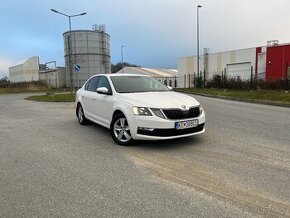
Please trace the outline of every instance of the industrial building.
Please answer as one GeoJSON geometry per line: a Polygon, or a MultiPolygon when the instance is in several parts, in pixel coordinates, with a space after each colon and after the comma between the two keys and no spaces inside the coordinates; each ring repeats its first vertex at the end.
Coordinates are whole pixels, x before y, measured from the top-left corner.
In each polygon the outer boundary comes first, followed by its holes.
{"type": "Polygon", "coordinates": [[[89,78],[93,75],[98,74],[107,74],[111,73],[111,67],[110,44],[110,36],[106,33],[104,25],[94,25],[92,30],[75,30],[70,32],[66,32],[63,34],[64,40],[64,45],[66,72],[66,87],[70,87],[71,83],[75,87],[81,87],[85,82],[89,78]]]}
{"type": "MultiPolygon", "coordinates": [[[[280,79],[284,80],[286,77],[286,72],[287,64],[290,63],[290,44],[279,44],[278,41],[269,41],[267,46],[258,47],[222,52],[214,53],[210,53],[208,48],[204,50],[204,54],[200,56],[200,72],[199,74],[207,80],[212,78],[214,74],[221,75],[225,75],[228,77],[238,77],[244,80],[250,80],[252,74],[252,78],[255,78],[265,80],[273,80],[280,79]]],[[[178,73],[179,71],[178,81],[179,87],[191,87],[193,84],[193,80],[197,75],[197,56],[193,57],[192,56],[178,59],[178,73]]]]}
{"type": "Polygon", "coordinates": [[[23,82],[38,81],[39,79],[39,57],[37,56],[35,56],[28,59],[23,63],[9,68],[9,80],[12,82],[23,82]]]}
{"type": "Polygon", "coordinates": [[[65,74],[66,70],[65,67],[56,67],[58,66],[51,67],[46,64],[42,65],[40,65],[39,76],[39,80],[45,83],[49,87],[56,88],[60,88],[65,87],[65,74]]]}
{"type": "Polygon", "coordinates": [[[122,74],[120,73],[129,74],[135,74],[148,75],[153,77],[157,79],[164,84],[172,87],[176,87],[178,86],[177,83],[178,71],[175,69],[155,69],[151,68],[133,67],[124,67],[124,68],[117,72],[117,74],[122,74]]]}
{"type": "Polygon", "coordinates": [[[94,25],[92,30],[75,30],[70,32],[66,32],[63,34],[64,42],[64,55],[66,67],[57,67],[54,61],[44,64],[39,64],[39,57],[37,56],[32,57],[23,63],[9,68],[9,80],[12,82],[24,82],[37,81],[41,80],[49,86],[54,88],[69,87],[72,83],[74,87],[81,87],[85,82],[88,79],[93,75],[98,74],[107,74],[111,73],[110,39],[110,36],[106,33],[104,25],[94,25]],[[54,62],[54,66],[50,65],[54,62]]]}
{"type": "Polygon", "coordinates": [[[22,82],[41,81],[48,85],[49,87],[56,88],[64,87],[65,83],[65,68],[63,67],[57,67],[55,61],[43,64],[39,64],[39,56],[35,56],[28,59],[23,63],[9,68],[9,80],[12,82],[22,82]],[[52,63],[55,65],[50,65],[52,63]]]}

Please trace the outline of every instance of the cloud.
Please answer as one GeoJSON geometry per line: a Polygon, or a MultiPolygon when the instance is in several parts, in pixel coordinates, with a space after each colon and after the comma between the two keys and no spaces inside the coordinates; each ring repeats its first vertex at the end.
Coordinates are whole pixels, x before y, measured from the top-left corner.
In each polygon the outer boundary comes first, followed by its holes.
{"type": "Polygon", "coordinates": [[[11,58],[12,59],[5,57],[0,57],[0,78],[5,77],[3,76],[8,76],[9,74],[9,67],[17,65],[22,63],[26,60],[21,59],[17,59],[11,58]]]}
{"type": "Polygon", "coordinates": [[[179,57],[194,55],[196,51],[196,9],[197,3],[202,5],[200,13],[200,48],[207,47],[214,52],[266,45],[267,40],[277,39],[284,43],[290,41],[290,33],[287,28],[290,22],[288,10],[290,6],[290,0],[183,0],[95,0],[78,1],[60,0],[43,1],[27,0],[23,2],[16,0],[10,0],[1,5],[2,13],[0,13],[0,26],[5,30],[0,33],[0,57],[11,57],[16,60],[30,57],[35,55],[39,55],[42,63],[55,59],[59,64],[64,64],[63,51],[63,32],[68,31],[68,18],[50,11],[51,7],[69,14],[84,12],[89,13],[82,17],[76,17],[72,19],[72,29],[91,29],[93,24],[106,24],[107,31],[111,37],[111,50],[112,62],[115,63],[121,60],[121,45],[125,45],[125,60],[132,63],[147,67],[174,68],[179,57]]]}

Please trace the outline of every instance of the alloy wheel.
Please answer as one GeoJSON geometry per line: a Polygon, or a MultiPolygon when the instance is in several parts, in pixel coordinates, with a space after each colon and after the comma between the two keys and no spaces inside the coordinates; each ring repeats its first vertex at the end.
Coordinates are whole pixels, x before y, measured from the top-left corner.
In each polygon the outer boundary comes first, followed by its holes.
{"type": "Polygon", "coordinates": [[[127,121],[126,118],[119,118],[119,120],[118,118],[114,124],[113,129],[113,131],[115,136],[120,142],[125,143],[131,140],[131,136],[129,126],[127,121]]]}
{"type": "Polygon", "coordinates": [[[79,106],[78,113],[78,118],[80,123],[83,123],[84,119],[84,115],[83,110],[81,106],[79,106]]]}

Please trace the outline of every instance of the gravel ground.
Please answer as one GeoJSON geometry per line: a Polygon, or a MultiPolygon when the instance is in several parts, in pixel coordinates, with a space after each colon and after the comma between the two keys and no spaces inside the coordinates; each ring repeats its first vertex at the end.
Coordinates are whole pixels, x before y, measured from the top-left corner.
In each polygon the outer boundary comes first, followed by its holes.
{"type": "Polygon", "coordinates": [[[157,142],[137,142],[131,147],[122,147],[115,144],[111,138],[108,130],[96,125],[80,126],[76,120],[73,103],[43,103],[24,100],[27,94],[0,95],[0,217],[132,217],[290,217],[290,109],[277,107],[228,101],[196,96],[205,108],[207,117],[206,134],[185,139],[157,142]]]}

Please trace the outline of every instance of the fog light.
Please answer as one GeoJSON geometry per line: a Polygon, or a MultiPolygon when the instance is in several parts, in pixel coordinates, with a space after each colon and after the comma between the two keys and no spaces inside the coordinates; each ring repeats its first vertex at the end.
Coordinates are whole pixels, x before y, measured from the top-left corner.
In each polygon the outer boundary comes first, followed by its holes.
{"type": "Polygon", "coordinates": [[[140,127],[138,127],[138,130],[145,131],[153,132],[154,130],[154,128],[140,127]]]}

